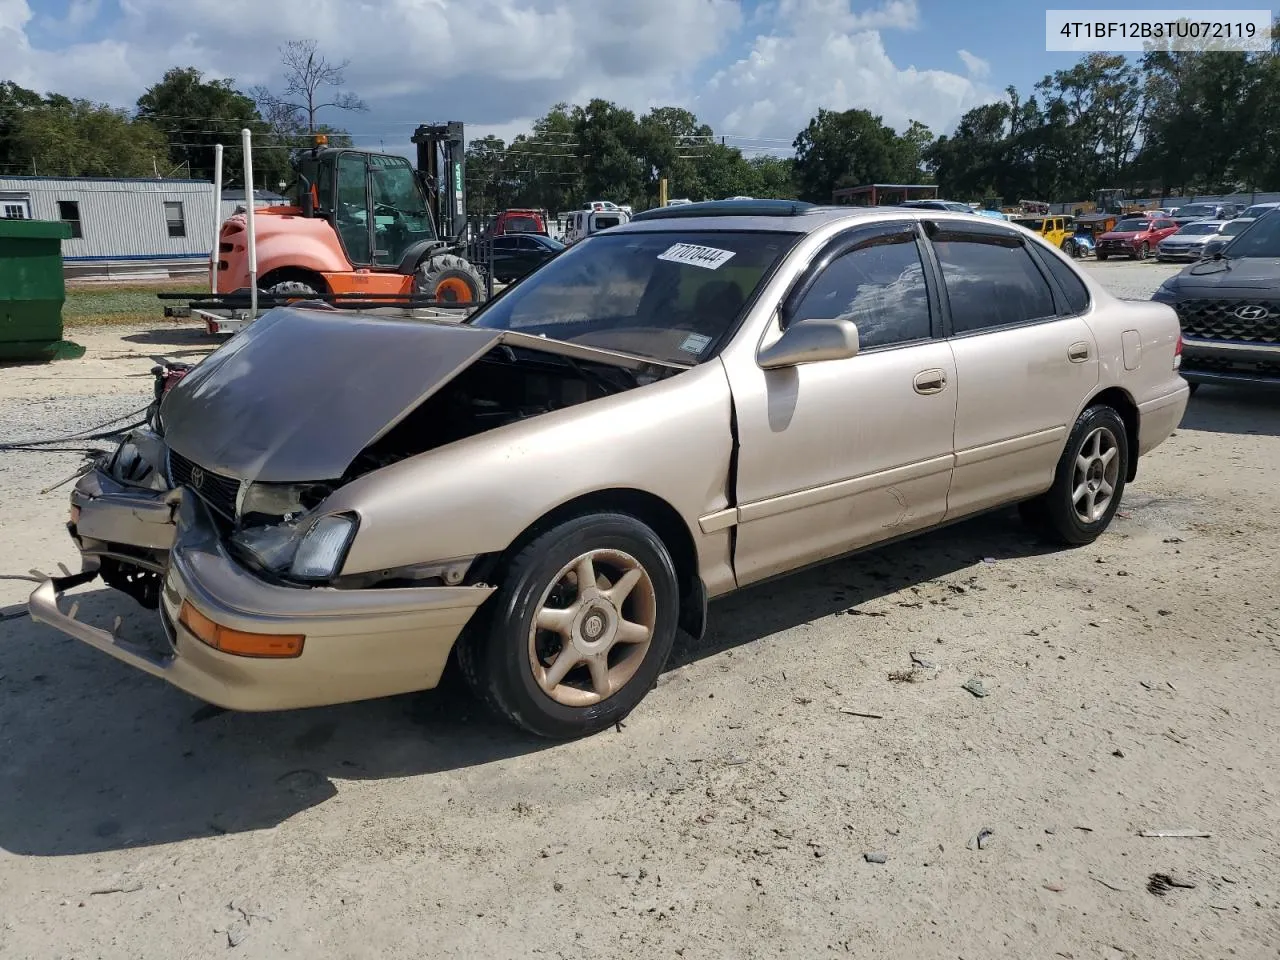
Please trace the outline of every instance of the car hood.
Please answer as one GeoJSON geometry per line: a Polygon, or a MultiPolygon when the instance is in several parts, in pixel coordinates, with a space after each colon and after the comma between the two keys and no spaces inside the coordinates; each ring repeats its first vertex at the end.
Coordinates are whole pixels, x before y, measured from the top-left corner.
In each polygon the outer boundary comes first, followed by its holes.
{"type": "Polygon", "coordinates": [[[1197,234],[1183,236],[1173,235],[1166,237],[1163,242],[1174,244],[1203,244],[1216,237],[1216,234],[1197,234]]]}
{"type": "Polygon", "coordinates": [[[1259,290],[1269,291],[1275,298],[1280,298],[1280,258],[1240,258],[1242,259],[1202,261],[1189,266],[1166,282],[1164,289],[1180,298],[1227,297],[1233,296],[1256,297],[1259,290]]]}
{"type": "Polygon", "coordinates": [[[633,368],[661,366],[645,359],[528,335],[440,321],[402,320],[315,309],[277,308],[257,319],[194,368],[164,398],[161,413],[166,442],[173,451],[208,470],[243,481],[301,482],[339,479],[361,451],[389,431],[411,411],[487,352],[501,344],[633,368]]]}
{"type": "Polygon", "coordinates": [[[1100,239],[1128,240],[1133,239],[1141,235],[1146,232],[1124,232],[1110,231],[1101,235],[1100,239]]]}

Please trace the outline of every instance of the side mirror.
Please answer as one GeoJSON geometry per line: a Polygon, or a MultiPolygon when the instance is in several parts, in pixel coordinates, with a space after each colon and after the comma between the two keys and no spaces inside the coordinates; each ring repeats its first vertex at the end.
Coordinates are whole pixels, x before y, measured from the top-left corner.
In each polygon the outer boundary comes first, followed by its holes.
{"type": "Polygon", "coordinates": [[[1217,259],[1221,258],[1222,252],[1227,245],[1228,241],[1219,238],[1208,241],[1204,246],[1201,257],[1203,259],[1217,259]]]}
{"type": "Polygon", "coordinates": [[[859,337],[857,327],[852,321],[841,319],[812,319],[798,322],[788,327],[777,341],[760,351],[757,360],[762,369],[771,370],[820,361],[852,358],[859,352],[859,337]]]}

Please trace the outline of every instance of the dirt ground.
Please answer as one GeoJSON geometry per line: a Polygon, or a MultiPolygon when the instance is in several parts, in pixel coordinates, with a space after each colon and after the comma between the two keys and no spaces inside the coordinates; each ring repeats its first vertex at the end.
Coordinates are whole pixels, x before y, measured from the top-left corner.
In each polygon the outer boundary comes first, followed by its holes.
{"type": "MultiPolygon", "coordinates": [[[[1277,397],[1203,388],[1174,437],[1143,462],[1111,531],[1090,548],[1046,550],[1007,511],[754,589],[713,605],[709,635],[681,642],[670,670],[622,728],[570,745],[533,742],[486,718],[454,680],[425,695],[275,715],[222,714],[24,617],[28,581],[0,582],[0,958],[370,958],[802,957],[951,958],[1274,958],[1280,955],[1280,671],[1276,479],[1280,466],[1280,406],[1277,397]],[[1142,831],[1192,830],[1207,838],[1141,838],[1142,831]],[[981,699],[962,687],[975,677],[987,689],[981,699]],[[1165,890],[1156,873],[1186,884],[1165,890]]],[[[85,360],[0,370],[0,437],[56,436],[145,404],[150,354],[199,355],[209,341],[178,326],[75,332],[90,350],[85,360]]],[[[67,488],[39,494],[76,467],[75,454],[0,453],[0,499],[6,575],[77,561],[63,530],[67,488]]],[[[82,617],[140,633],[157,629],[148,613],[97,584],[79,590],[82,617]]],[[[1089,268],[1122,296],[1145,296],[1175,268],[1109,263],[1089,268]]]]}

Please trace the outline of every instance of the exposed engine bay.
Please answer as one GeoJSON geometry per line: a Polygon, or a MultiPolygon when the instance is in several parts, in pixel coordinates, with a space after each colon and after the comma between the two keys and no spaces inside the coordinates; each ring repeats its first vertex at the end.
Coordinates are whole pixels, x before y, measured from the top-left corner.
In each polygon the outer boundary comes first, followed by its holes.
{"type": "Polygon", "coordinates": [[[675,371],[661,367],[637,370],[501,344],[483,356],[409,414],[388,433],[359,454],[343,478],[343,482],[412,456],[512,423],[619,393],[658,379],[675,371]]]}

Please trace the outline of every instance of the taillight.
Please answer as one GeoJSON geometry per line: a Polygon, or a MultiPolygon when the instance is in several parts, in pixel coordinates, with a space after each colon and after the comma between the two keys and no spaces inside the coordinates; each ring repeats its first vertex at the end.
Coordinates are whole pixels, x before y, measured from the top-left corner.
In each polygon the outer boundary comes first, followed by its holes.
{"type": "Polygon", "coordinates": [[[1183,349],[1183,338],[1179,331],[1176,342],[1172,367],[1175,371],[1180,368],[1183,349]]]}

